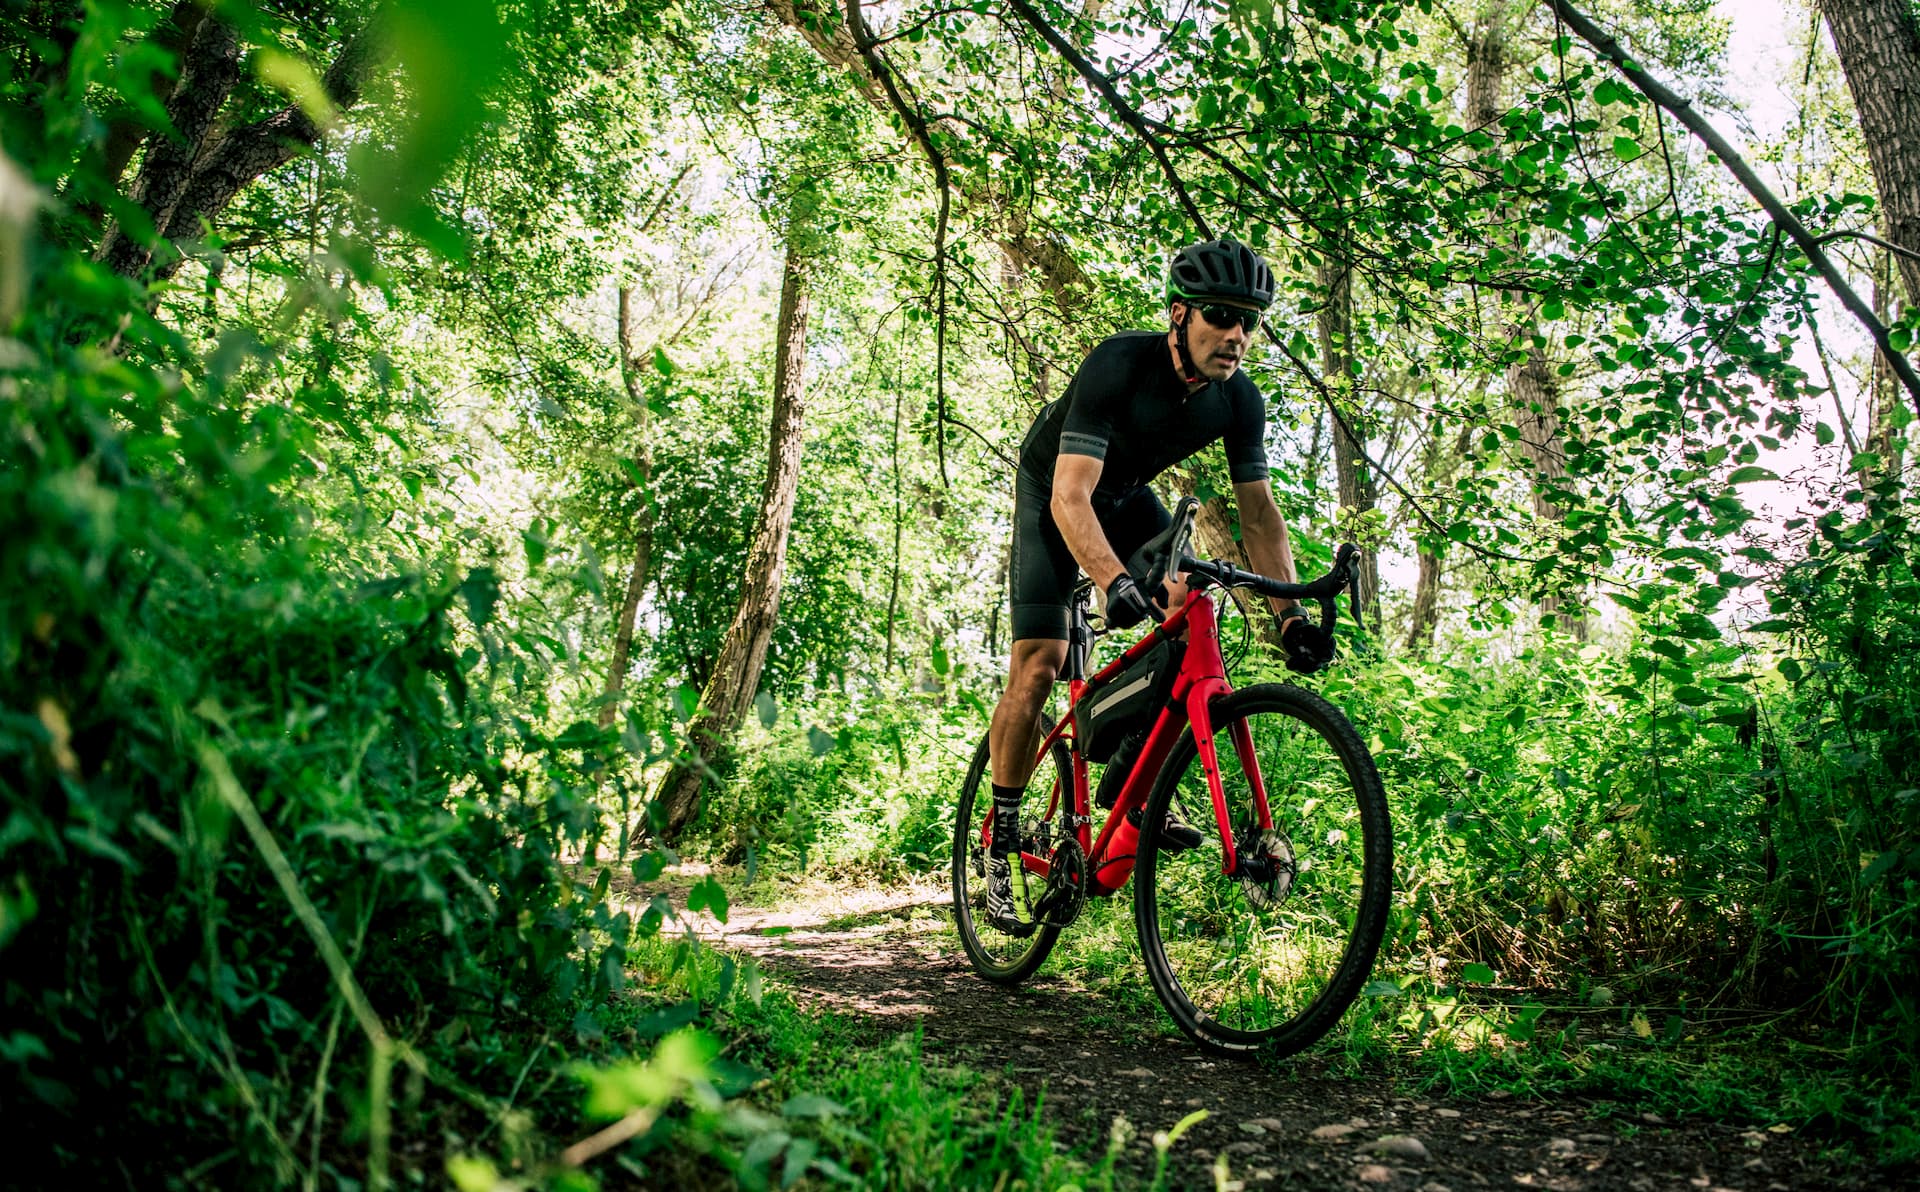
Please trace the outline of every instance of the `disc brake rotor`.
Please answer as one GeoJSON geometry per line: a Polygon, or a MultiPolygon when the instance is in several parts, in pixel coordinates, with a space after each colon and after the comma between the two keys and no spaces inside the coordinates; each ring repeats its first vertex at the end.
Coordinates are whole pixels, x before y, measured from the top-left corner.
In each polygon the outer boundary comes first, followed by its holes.
{"type": "Polygon", "coordinates": [[[1236,842],[1236,854],[1239,859],[1238,878],[1250,905],[1261,912],[1274,910],[1285,902],[1298,872],[1297,862],[1290,842],[1273,829],[1261,831],[1246,831],[1236,842]]]}

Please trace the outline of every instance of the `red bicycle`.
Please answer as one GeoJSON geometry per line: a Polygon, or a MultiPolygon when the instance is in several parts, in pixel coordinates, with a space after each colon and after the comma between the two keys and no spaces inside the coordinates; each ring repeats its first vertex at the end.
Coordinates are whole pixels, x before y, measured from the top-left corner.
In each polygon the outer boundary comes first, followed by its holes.
{"type": "Polygon", "coordinates": [[[1023,939],[994,930],[985,918],[985,866],[993,819],[988,783],[988,741],[977,748],[960,795],[952,855],[953,896],[960,935],[974,968],[986,979],[1011,986],[1033,975],[1090,897],[1112,897],[1132,878],[1135,927],[1155,992],[1183,1033],[1214,1054],[1294,1053],[1326,1034],[1361,991],[1384,935],[1391,893],[1392,842],[1385,796],[1372,758],[1345,716],[1323,697],[1287,682],[1233,689],[1227,681],[1212,590],[1247,587],[1261,594],[1320,602],[1323,627],[1333,627],[1337,596],[1354,583],[1355,546],[1343,545],[1329,574],[1307,584],[1287,584],[1188,553],[1196,501],[1182,500],[1169,530],[1141,551],[1151,592],[1169,571],[1186,573],[1190,593],[1181,607],[1091,679],[1085,674],[1095,633],[1089,620],[1090,583],[1075,591],[1066,674],[1070,702],[1057,724],[1046,717],[1023,807],[1021,861],[1029,875],[1038,929],[1023,939]],[[1090,809],[1088,765],[1106,761],[1148,715],[1152,725],[1096,838],[1090,809]],[[1199,847],[1180,850],[1162,838],[1168,811],[1216,833],[1199,847]]]}

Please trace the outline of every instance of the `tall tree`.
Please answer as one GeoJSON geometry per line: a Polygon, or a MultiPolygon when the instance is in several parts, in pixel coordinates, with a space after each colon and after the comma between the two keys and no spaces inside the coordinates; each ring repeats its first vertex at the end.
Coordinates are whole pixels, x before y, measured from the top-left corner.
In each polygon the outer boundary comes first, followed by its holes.
{"type": "Polygon", "coordinates": [[[809,301],[807,277],[810,263],[805,221],[798,204],[788,231],[777,326],[767,469],[738,606],[701,699],[701,712],[689,729],[689,743],[696,756],[671,768],[655,794],[656,824],[666,840],[675,839],[694,817],[707,776],[752,706],[778,615],[788,544],[799,483],[804,421],[804,367],[809,301]]]}
{"type": "MultiPolygon", "coordinates": [[[[197,237],[222,214],[243,187],[319,144],[328,112],[349,109],[357,102],[380,47],[373,37],[361,31],[346,37],[320,83],[320,91],[256,116],[241,84],[242,39],[234,26],[220,16],[177,17],[162,28],[161,44],[189,27],[178,79],[165,99],[170,131],[147,134],[143,161],[126,196],[133,209],[107,229],[95,255],[119,273],[159,280],[172,276],[182,263],[178,242],[197,237]]],[[[140,142],[125,123],[115,125],[105,150],[115,179],[140,142]]]]}
{"type": "Polygon", "coordinates": [[[1817,7],[1828,23],[1858,114],[1883,211],[1882,226],[1886,238],[1900,249],[1899,268],[1910,300],[1920,296],[1920,16],[1911,0],[1817,0],[1817,7]]]}
{"type": "MultiPolygon", "coordinates": [[[[1359,524],[1378,506],[1378,484],[1366,460],[1366,444],[1360,436],[1364,434],[1365,412],[1356,398],[1352,350],[1353,306],[1351,262],[1338,239],[1330,239],[1324,246],[1318,277],[1324,297],[1316,318],[1327,399],[1333,418],[1333,450],[1339,505],[1359,524]],[[1334,403],[1343,400],[1346,408],[1341,409],[1334,403]]],[[[1362,554],[1356,613],[1378,630],[1379,570],[1375,553],[1369,549],[1362,554]]]]}
{"type": "Polygon", "coordinates": [[[655,517],[651,490],[652,456],[649,401],[640,377],[644,366],[637,343],[634,286],[626,284],[618,292],[617,335],[620,372],[634,423],[633,479],[642,492],[642,503],[633,530],[634,559],[615,626],[614,647],[603,692],[599,722],[604,728],[616,719],[630,661],[632,644],[639,606],[650,576],[655,517]]]}
{"type": "MultiPolygon", "coordinates": [[[[1513,353],[1505,370],[1507,392],[1521,447],[1531,470],[1532,504],[1536,520],[1563,523],[1567,512],[1545,495],[1564,480],[1567,472],[1560,409],[1560,385],[1552,362],[1548,359],[1532,297],[1520,295],[1524,308],[1506,327],[1513,353]]],[[[1504,138],[1501,97],[1507,74],[1516,61],[1511,45],[1515,29],[1530,7],[1507,0],[1494,0],[1477,15],[1474,26],[1463,32],[1467,55],[1466,113],[1470,127],[1483,131],[1492,139],[1486,157],[1497,172],[1504,138]]],[[[1584,618],[1564,616],[1562,598],[1550,593],[1539,602],[1542,615],[1552,615],[1579,640],[1587,634],[1584,618]]],[[[1502,248],[1517,257],[1526,252],[1522,230],[1510,227],[1501,234],[1502,248]]]]}

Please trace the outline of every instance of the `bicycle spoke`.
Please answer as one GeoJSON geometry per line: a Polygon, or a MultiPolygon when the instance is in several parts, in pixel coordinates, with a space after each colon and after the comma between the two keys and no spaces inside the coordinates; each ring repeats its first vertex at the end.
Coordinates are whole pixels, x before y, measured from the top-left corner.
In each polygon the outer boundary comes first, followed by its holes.
{"type": "MultiPolygon", "coordinates": [[[[998,930],[987,918],[987,829],[993,813],[988,768],[988,746],[984,740],[977,750],[961,792],[953,842],[952,885],[956,922],[964,947],[977,972],[991,981],[1013,984],[1023,980],[1040,966],[1058,938],[1058,928],[1043,925],[1026,937],[998,930]]],[[[1070,762],[1064,746],[1056,746],[1028,782],[1022,809],[1023,844],[1047,853],[1057,833],[1045,827],[1072,785],[1070,762]]],[[[1036,899],[1046,880],[1029,871],[1030,890],[1036,899]]]]}
{"type": "MultiPolygon", "coordinates": [[[[1143,864],[1136,899],[1139,924],[1157,989],[1182,1028],[1209,1045],[1231,1049],[1286,1035],[1299,1047],[1330,1026],[1365,976],[1384,920],[1389,853],[1383,797],[1358,741],[1329,731],[1324,716],[1338,712],[1295,688],[1256,688],[1221,702],[1214,739],[1236,850],[1251,874],[1230,878],[1223,875],[1221,844],[1213,832],[1202,847],[1176,854],[1154,847],[1151,865],[1143,864]],[[1263,780],[1273,827],[1269,833],[1260,828],[1258,784],[1263,780]],[[1365,764],[1358,784],[1350,767],[1356,752],[1365,764]]],[[[1211,798],[1196,749],[1185,743],[1170,759],[1154,798],[1209,811],[1202,823],[1212,823],[1211,798]]]]}

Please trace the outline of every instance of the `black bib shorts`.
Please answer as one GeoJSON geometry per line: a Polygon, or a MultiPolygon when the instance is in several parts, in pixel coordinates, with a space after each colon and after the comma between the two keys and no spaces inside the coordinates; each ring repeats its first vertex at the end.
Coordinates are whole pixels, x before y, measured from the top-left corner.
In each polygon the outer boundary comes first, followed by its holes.
{"type": "MultiPolygon", "coordinates": [[[[1050,512],[1051,488],[1021,470],[1016,475],[1013,542],[1009,572],[1012,639],[1069,639],[1069,605],[1080,570],[1050,512]]],[[[1096,492],[1091,502],[1102,530],[1117,555],[1124,560],[1171,524],[1171,515],[1150,488],[1142,486],[1112,497],[1096,492]]]]}

